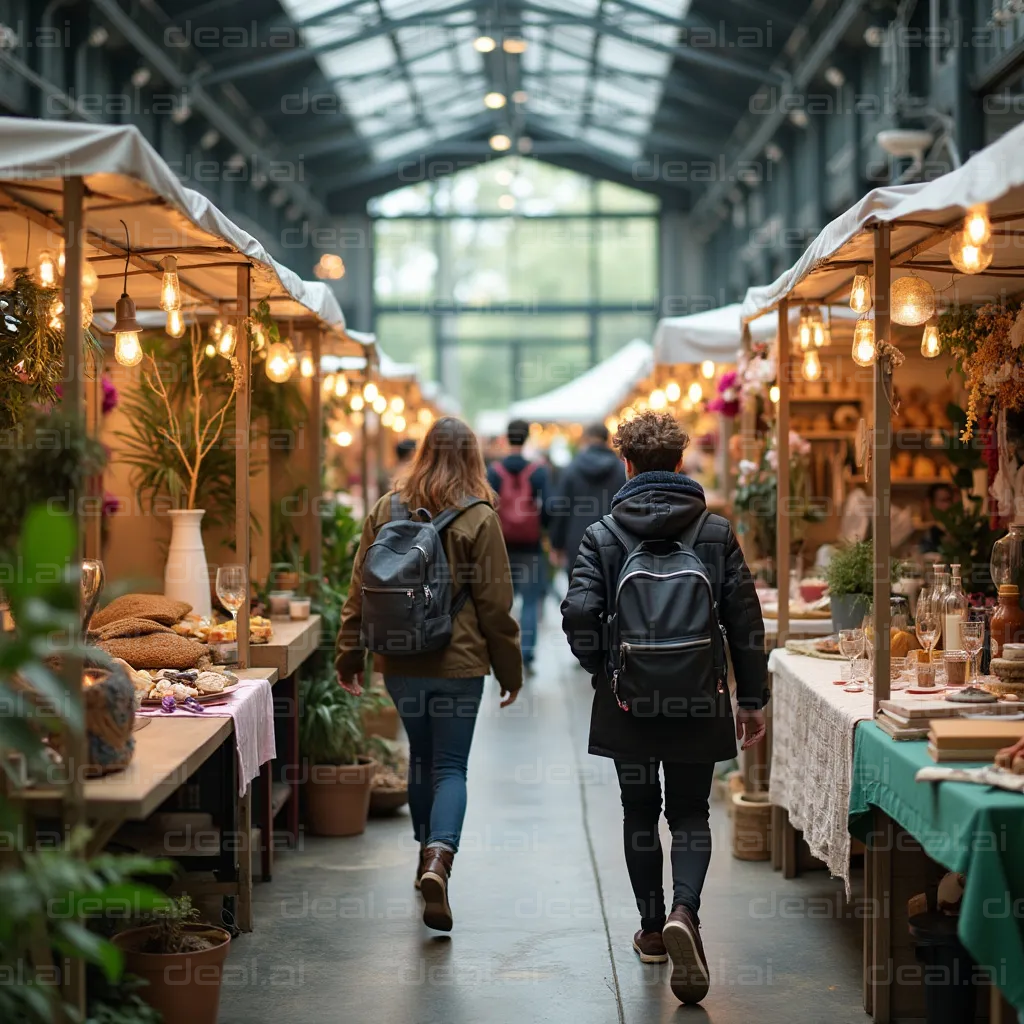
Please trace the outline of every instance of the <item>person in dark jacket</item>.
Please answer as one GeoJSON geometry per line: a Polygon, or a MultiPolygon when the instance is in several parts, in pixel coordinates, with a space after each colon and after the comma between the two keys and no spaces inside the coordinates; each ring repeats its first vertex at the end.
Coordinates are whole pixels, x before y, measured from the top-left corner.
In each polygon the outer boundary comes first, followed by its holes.
{"type": "MultiPolygon", "coordinates": [[[[699,1002],[709,989],[710,977],[699,933],[700,894],[710,861],[709,799],[715,762],[735,757],[738,737],[745,749],[764,739],[763,707],[768,698],[763,619],[753,582],[730,523],[718,515],[708,515],[692,545],[708,573],[733,664],[738,708],[735,723],[728,691],[693,715],[644,715],[620,709],[609,682],[606,617],[613,609],[615,585],[627,553],[610,529],[599,521],[585,531],[562,608],[564,630],[577,661],[594,677],[589,752],[614,759],[623,804],[625,860],[642,922],[632,944],[643,963],[673,961],[672,990],[682,1002],[699,1002]],[[673,838],[671,853],[674,901],[666,916],[659,828],[662,800],[659,766],[665,775],[665,812],[673,838]]],[[[707,510],[700,484],[679,472],[688,437],[670,414],[647,411],[620,426],[613,443],[626,462],[627,482],[613,499],[611,515],[622,532],[638,540],[683,539],[707,510]]]]}
{"type": "MultiPolygon", "coordinates": [[[[523,420],[512,420],[507,427],[507,439],[510,452],[499,462],[505,474],[516,477],[529,472],[529,486],[539,523],[536,542],[520,543],[506,537],[506,541],[514,591],[521,599],[520,623],[523,664],[526,672],[532,672],[540,610],[547,588],[548,569],[542,545],[542,530],[548,526],[549,482],[547,467],[540,461],[530,462],[522,453],[529,436],[529,423],[523,420]]],[[[488,467],[487,478],[491,488],[501,497],[503,474],[496,463],[488,467]]]]}
{"type": "Polygon", "coordinates": [[[549,536],[556,564],[570,568],[574,564],[585,529],[610,511],[612,499],[625,482],[625,469],[617,454],[609,447],[609,432],[602,422],[587,426],[583,433],[581,450],[562,474],[558,494],[551,502],[549,536]]]}

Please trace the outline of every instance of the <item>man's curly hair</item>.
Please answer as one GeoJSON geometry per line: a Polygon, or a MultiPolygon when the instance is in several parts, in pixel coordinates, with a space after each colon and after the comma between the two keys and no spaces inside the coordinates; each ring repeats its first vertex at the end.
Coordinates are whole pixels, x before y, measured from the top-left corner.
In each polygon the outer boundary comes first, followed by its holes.
{"type": "Polygon", "coordinates": [[[674,471],[689,443],[689,437],[671,413],[648,410],[638,414],[633,420],[621,422],[612,443],[621,456],[631,463],[637,473],[652,471],[674,471]]]}

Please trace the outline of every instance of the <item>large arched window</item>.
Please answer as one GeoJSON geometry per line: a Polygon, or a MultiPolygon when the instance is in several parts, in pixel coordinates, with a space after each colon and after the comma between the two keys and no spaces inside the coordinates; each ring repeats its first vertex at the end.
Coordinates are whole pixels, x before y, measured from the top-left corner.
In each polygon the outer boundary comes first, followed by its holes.
{"type": "Polygon", "coordinates": [[[505,408],[513,400],[539,394],[569,380],[635,337],[650,338],[658,309],[658,199],[643,192],[522,157],[509,157],[462,170],[452,176],[400,189],[372,200],[369,208],[374,220],[374,274],[375,330],[385,351],[399,361],[416,363],[427,378],[440,381],[461,403],[468,417],[485,408],[505,408]]]}

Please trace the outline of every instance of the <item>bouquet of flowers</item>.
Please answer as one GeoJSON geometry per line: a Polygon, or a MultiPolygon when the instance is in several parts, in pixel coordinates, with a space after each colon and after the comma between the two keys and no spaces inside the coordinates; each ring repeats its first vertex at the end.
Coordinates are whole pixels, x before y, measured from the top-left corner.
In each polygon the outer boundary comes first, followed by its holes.
{"type": "Polygon", "coordinates": [[[767,401],[767,389],[774,382],[776,375],[775,361],[767,344],[760,343],[752,345],[751,350],[742,352],[739,358],[736,376],[742,398],[753,400],[761,398],[767,401]]]}
{"type": "Polygon", "coordinates": [[[731,370],[722,374],[717,383],[717,394],[707,404],[708,411],[717,412],[730,419],[735,418],[740,412],[740,393],[738,385],[738,371],[731,370]]]}

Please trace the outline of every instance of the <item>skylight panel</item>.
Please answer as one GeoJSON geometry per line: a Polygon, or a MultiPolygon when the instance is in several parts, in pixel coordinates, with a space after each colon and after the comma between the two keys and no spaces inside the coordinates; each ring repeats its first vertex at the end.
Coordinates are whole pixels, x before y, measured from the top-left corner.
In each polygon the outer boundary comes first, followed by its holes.
{"type": "Polygon", "coordinates": [[[583,132],[583,139],[600,149],[608,151],[630,159],[638,157],[641,151],[640,144],[637,139],[619,132],[614,132],[595,126],[588,126],[583,132]]]}
{"type": "Polygon", "coordinates": [[[398,158],[407,154],[412,154],[426,148],[433,140],[434,136],[432,132],[424,128],[420,128],[377,142],[374,146],[374,154],[379,161],[386,161],[398,158]]]}
{"type": "Polygon", "coordinates": [[[391,68],[396,62],[397,58],[390,40],[384,35],[350,45],[320,56],[320,63],[329,77],[377,72],[391,68]]]}

